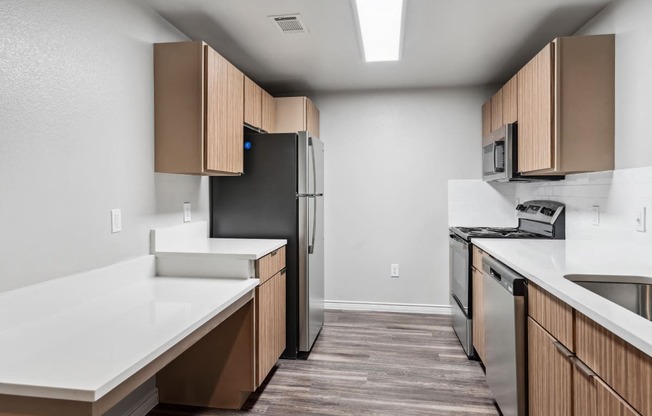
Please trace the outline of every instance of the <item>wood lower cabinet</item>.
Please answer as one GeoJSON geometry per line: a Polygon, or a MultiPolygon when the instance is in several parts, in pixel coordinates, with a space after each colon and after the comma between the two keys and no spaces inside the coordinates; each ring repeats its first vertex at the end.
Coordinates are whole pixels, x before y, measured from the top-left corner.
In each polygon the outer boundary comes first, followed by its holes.
{"type": "Polygon", "coordinates": [[[484,361],[485,355],[485,320],[483,288],[484,282],[482,268],[482,264],[484,252],[473,244],[472,249],[471,271],[472,287],[472,306],[471,304],[473,322],[472,327],[473,346],[480,359],[484,361]]]}
{"type": "Polygon", "coordinates": [[[286,247],[284,246],[257,260],[255,264],[256,276],[260,281],[259,285],[256,289],[256,387],[260,386],[285,349],[286,341],[286,274],[285,270],[286,262],[286,247]]]}
{"type": "Polygon", "coordinates": [[[285,317],[286,282],[285,269],[259,285],[256,290],[256,331],[257,335],[256,352],[256,387],[261,385],[275,364],[285,348],[285,317]]]}
{"type": "Polygon", "coordinates": [[[528,289],[529,316],[528,321],[528,363],[529,403],[530,415],[621,416],[643,415],[652,416],[652,358],[626,342],[608,330],[530,282],[528,289]]]}
{"type": "Polygon", "coordinates": [[[640,416],[640,413],[637,412],[614,391],[597,376],[591,369],[578,359],[574,359],[573,379],[574,395],[574,416],[640,416]]]}
{"type": "Polygon", "coordinates": [[[320,133],[320,114],[318,109],[310,99],[306,97],[283,97],[281,98],[276,98],[277,118],[277,124],[276,126],[277,132],[287,132],[308,131],[312,136],[319,137],[320,133]]]}
{"type": "Polygon", "coordinates": [[[483,275],[481,271],[474,268],[472,268],[472,297],[473,345],[480,360],[484,361],[485,357],[485,335],[484,312],[483,281],[483,275]]]}
{"type": "Polygon", "coordinates": [[[243,140],[242,129],[244,117],[244,75],[232,64],[203,42],[155,43],[154,50],[155,127],[155,172],[203,175],[240,175],[243,170],[243,140]]]}
{"type": "Polygon", "coordinates": [[[537,322],[571,351],[574,351],[574,324],[573,309],[567,304],[535,285],[531,283],[528,286],[528,315],[537,322]]]}
{"type": "Polygon", "coordinates": [[[573,399],[572,386],[572,379],[573,367],[572,358],[573,354],[536,322],[532,318],[528,318],[528,358],[529,416],[571,416],[573,399]]]}

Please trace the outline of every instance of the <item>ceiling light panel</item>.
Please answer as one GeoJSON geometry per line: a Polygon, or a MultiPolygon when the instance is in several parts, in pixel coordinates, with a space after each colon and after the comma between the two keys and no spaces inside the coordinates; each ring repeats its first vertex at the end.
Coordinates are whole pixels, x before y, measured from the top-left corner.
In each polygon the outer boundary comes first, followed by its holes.
{"type": "Polygon", "coordinates": [[[390,61],[395,61],[400,59],[402,39],[404,8],[404,0],[353,0],[358,21],[365,59],[367,62],[390,61]]]}

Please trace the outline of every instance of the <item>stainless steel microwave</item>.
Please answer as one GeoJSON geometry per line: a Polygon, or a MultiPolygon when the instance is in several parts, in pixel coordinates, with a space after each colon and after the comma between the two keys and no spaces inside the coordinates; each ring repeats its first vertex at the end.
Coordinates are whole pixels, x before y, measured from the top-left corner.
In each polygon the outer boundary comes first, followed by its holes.
{"type": "Polygon", "coordinates": [[[516,139],[516,124],[506,124],[494,131],[488,136],[484,138],[483,142],[488,144],[483,146],[482,162],[483,180],[488,181],[497,181],[504,182],[512,180],[518,176],[516,172],[516,154],[515,147],[516,139]]]}

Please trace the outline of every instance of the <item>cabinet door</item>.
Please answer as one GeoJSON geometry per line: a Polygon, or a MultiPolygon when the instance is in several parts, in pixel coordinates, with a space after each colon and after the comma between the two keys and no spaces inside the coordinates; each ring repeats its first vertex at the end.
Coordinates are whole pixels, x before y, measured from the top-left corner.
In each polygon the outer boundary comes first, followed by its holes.
{"type": "Polygon", "coordinates": [[[518,77],[515,75],[502,87],[502,114],[503,124],[517,123],[518,117],[518,77]]]}
{"type": "Polygon", "coordinates": [[[529,416],[572,416],[572,376],[573,366],[571,361],[572,353],[568,350],[532,319],[528,317],[528,372],[529,394],[529,416]]]}
{"type": "Polygon", "coordinates": [[[286,280],[285,269],[278,273],[257,287],[256,292],[256,332],[257,336],[256,343],[256,385],[260,386],[285,349],[286,335],[286,280]]]}
{"type": "Polygon", "coordinates": [[[206,47],[206,110],[205,155],[205,170],[211,172],[220,172],[238,174],[243,172],[243,133],[242,129],[244,117],[244,76],[240,71],[210,47],[206,47]]]}
{"type": "Polygon", "coordinates": [[[636,411],[615,392],[608,386],[591,370],[583,363],[579,359],[575,359],[573,378],[574,394],[574,416],[636,416],[641,414],[636,411]]]}
{"type": "Polygon", "coordinates": [[[262,123],[261,127],[265,132],[272,133],[276,133],[276,102],[275,98],[268,93],[262,89],[262,123]]]}
{"type": "Polygon", "coordinates": [[[554,168],[553,113],[553,43],[547,46],[518,72],[518,107],[517,111],[519,127],[518,132],[518,171],[524,173],[554,168]]]}
{"type": "Polygon", "coordinates": [[[320,114],[318,109],[310,99],[306,99],[306,112],[307,118],[306,123],[308,132],[310,132],[311,136],[320,137],[320,114]]]}
{"type": "Polygon", "coordinates": [[[502,89],[497,92],[494,95],[491,99],[491,131],[498,129],[503,123],[503,91],[502,89]]]}
{"type": "Polygon", "coordinates": [[[482,132],[483,146],[489,143],[486,139],[492,131],[491,120],[491,99],[483,104],[482,109],[482,132]]]}
{"type": "Polygon", "coordinates": [[[247,77],[245,75],[244,80],[244,123],[256,128],[261,128],[262,124],[262,89],[257,84],[247,77]]]}
{"type": "Polygon", "coordinates": [[[483,282],[483,277],[482,272],[472,267],[472,310],[473,328],[473,345],[480,359],[484,361],[485,353],[485,344],[484,337],[485,333],[484,320],[483,282]]]}

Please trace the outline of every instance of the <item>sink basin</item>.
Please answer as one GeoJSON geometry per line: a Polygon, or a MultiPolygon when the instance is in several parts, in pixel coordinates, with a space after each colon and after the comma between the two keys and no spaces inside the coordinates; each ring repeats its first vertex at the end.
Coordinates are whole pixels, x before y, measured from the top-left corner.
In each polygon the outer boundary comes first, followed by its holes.
{"type": "Polygon", "coordinates": [[[648,277],[636,276],[594,275],[585,274],[570,274],[563,277],[606,299],[635,313],[647,319],[652,321],[652,278],[648,277]]]}

